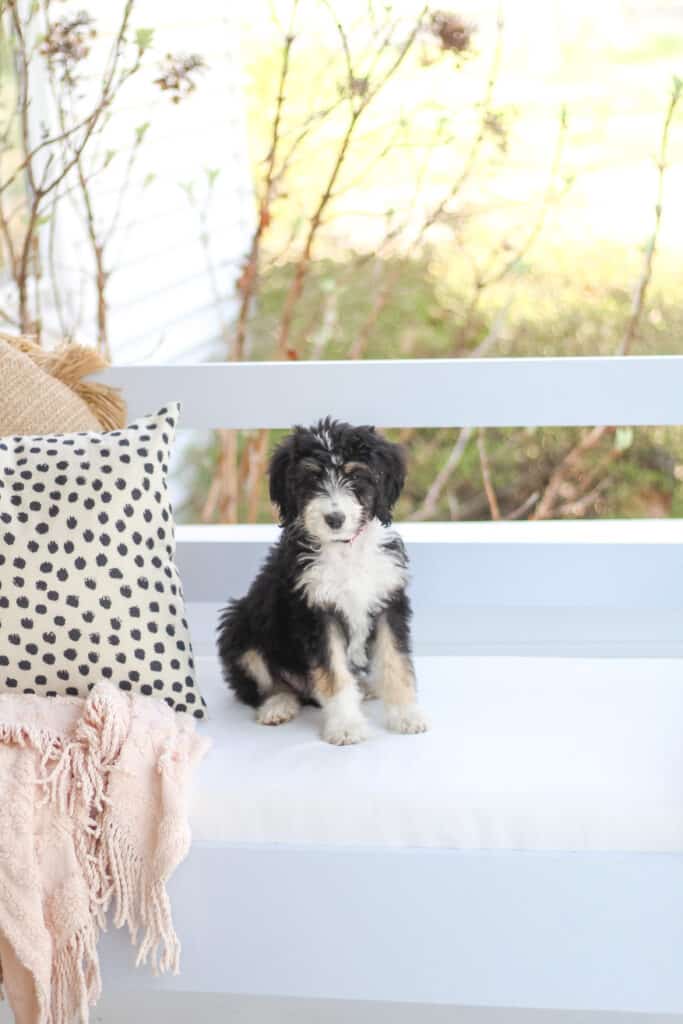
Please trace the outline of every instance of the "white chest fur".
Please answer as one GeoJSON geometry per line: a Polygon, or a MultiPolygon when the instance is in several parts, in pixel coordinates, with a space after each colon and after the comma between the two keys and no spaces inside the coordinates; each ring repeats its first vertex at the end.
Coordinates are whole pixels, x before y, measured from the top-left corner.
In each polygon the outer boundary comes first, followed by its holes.
{"type": "Polygon", "coordinates": [[[334,543],[325,545],[303,571],[298,584],[303,591],[309,604],[315,607],[332,607],[342,613],[350,629],[349,660],[357,668],[366,667],[366,646],[372,618],[386,602],[390,595],[406,585],[407,573],[394,552],[384,547],[394,533],[373,519],[357,539],[352,544],[334,543]]]}

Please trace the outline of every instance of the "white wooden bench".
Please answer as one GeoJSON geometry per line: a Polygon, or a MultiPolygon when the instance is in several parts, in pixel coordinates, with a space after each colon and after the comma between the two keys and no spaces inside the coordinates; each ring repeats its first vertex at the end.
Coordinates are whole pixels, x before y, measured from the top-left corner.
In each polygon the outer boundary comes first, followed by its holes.
{"type": "MultiPolygon", "coordinates": [[[[245,590],[277,528],[268,526],[189,526],[178,529],[178,555],[217,751],[197,783],[197,843],[173,883],[175,915],[185,949],[181,976],[155,980],[129,970],[131,956],[121,938],[108,938],[104,968],[110,991],[142,987],[186,991],[465,1005],[683,1013],[683,754],[683,609],[683,527],[679,521],[408,524],[402,527],[412,562],[418,675],[434,718],[434,730],[419,748],[423,738],[376,737],[373,748],[381,759],[389,742],[406,743],[398,755],[436,777],[424,790],[425,805],[443,790],[440,772],[486,773],[477,835],[459,847],[447,839],[457,805],[444,816],[444,840],[425,846],[314,840],[260,842],[230,821],[244,792],[230,744],[253,743],[278,765],[304,734],[257,729],[244,709],[236,709],[219,683],[212,641],[218,605],[245,590]],[[509,833],[501,840],[489,810],[492,791],[505,795],[521,720],[497,705],[496,685],[514,712],[515,685],[538,730],[547,734],[549,777],[563,777],[553,828],[543,836],[554,793],[538,799],[539,842],[526,842],[534,821],[534,786],[527,792],[520,848],[509,833]],[[478,693],[487,693],[500,738],[490,735],[481,767],[449,764],[442,731],[452,727],[464,743],[478,693]],[[211,837],[206,811],[212,799],[228,823],[217,839],[211,837]],[[579,836],[582,793],[591,805],[594,825],[579,836]],[[620,757],[627,769],[620,793],[614,773],[620,757]],[[576,756],[577,790],[571,793],[572,757],[576,756]],[[571,715],[564,735],[557,716],[571,715]],[[217,786],[226,779],[224,802],[217,786]]],[[[105,379],[124,388],[131,418],[179,398],[186,428],[282,428],[330,414],[350,421],[409,427],[678,424],[682,419],[683,357],[312,363],[115,367],[105,379]]],[[[269,806],[287,790],[287,774],[248,788],[251,801],[269,806]]],[[[352,771],[354,751],[337,751],[338,772],[352,771]]],[[[292,787],[301,786],[302,773],[292,773],[292,787]]],[[[376,784],[368,761],[367,789],[376,784]]],[[[311,718],[307,741],[317,745],[311,718]]]]}

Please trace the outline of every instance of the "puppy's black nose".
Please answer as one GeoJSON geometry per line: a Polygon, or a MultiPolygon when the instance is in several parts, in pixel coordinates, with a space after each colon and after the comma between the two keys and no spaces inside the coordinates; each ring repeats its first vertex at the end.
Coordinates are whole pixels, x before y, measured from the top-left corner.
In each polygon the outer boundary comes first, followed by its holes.
{"type": "Polygon", "coordinates": [[[330,528],[334,530],[338,529],[343,525],[345,518],[344,514],[338,511],[329,513],[324,516],[325,521],[330,528]]]}

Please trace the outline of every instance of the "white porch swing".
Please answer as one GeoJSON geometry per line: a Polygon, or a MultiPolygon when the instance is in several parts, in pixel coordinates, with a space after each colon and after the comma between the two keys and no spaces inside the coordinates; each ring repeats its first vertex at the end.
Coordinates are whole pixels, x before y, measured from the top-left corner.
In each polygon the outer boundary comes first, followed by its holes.
{"type": "MultiPolygon", "coordinates": [[[[192,812],[195,846],[171,885],[176,924],[184,946],[181,976],[157,979],[130,969],[132,953],[123,938],[109,935],[102,948],[106,993],[146,990],[504,1007],[683,1014],[683,525],[678,521],[652,521],[410,524],[403,529],[412,561],[417,663],[423,703],[433,718],[433,732],[419,737],[393,737],[378,726],[371,740],[357,748],[330,748],[319,741],[314,711],[277,731],[258,728],[247,709],[236,707],[221,684],[212,642],[218,604],[245,590],[276,527],[180,527],[179,557],[215,746],[200,771],[192,812]]],[[[681,422],[683,357],[600,358],[116,367],[105,379],[124,388],[132,418],[179,398],[185,427],[281,428],[327,415],[384,426],[657,425],[681,422]]]]}

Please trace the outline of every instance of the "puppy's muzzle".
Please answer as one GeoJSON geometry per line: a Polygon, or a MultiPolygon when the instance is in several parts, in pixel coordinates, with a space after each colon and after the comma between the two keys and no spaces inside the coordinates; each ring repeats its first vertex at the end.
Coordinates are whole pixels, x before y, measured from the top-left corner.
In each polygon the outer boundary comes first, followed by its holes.
{"type": "Polygon", "coordinates": [[[345,515],[341,512],[335,511],[325,514],[324,517],[325,523],[333,530],[337,530],[341,528],[345,521],[345,515]]]}

